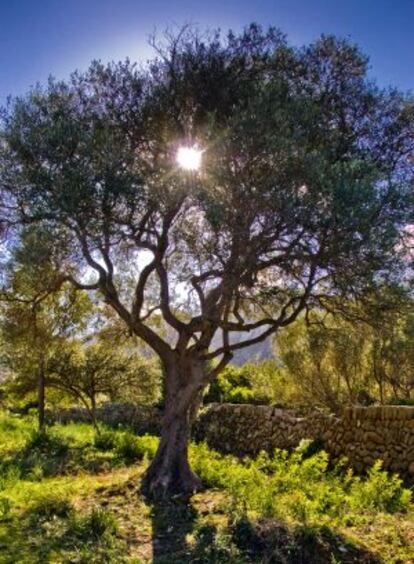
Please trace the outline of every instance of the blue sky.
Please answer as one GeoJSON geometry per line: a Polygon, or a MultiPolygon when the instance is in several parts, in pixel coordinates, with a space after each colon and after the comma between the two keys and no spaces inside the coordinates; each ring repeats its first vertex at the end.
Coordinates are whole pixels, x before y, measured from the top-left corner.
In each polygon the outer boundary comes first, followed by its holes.
{"type": "Polygon", "coordinates": [[[146,40],[155,29],[160,31],[167,26],[192,22],[203,28],[239,29],[252,21],[281,28],[293,44],[300,45],[310,42],[323,33],[333,33],[350,38],[358,43],[371,60],[371,74],[382,86],[393,85],[405,90],[414,89],[414,0],[208,0],[203,1],[185,0],[174,2],[165,0],[24,0],[0,0],[0,105],[7,95],[24,93],[33,83],[45,81],[49,74],[62,78],[77,68],[85,68],[91,59],[118,60],[128,56],[134,60],[146,60],[152,55],[146,40]]]}

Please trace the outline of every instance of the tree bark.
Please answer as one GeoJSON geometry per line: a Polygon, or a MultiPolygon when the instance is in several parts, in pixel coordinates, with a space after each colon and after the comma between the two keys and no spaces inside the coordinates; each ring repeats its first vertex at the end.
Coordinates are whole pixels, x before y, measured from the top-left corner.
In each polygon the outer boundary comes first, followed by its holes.
{"type": "Polygon", "coordinates": [[[190,495],[201,489],[202,483],[199,477],[191,470],[188,458],[188,446],[192,424],[198,404],[202,375],[199,368],[194,370],[188,368],[185,375],[178,373],[175,369],[167,371],[166,378],[166,401],[159,446],[155,456],[144,476],[142,484],[142,491],[148,497],[154,499],[161,499],[173,495],[180,494],[185,496],[190,495]]]}

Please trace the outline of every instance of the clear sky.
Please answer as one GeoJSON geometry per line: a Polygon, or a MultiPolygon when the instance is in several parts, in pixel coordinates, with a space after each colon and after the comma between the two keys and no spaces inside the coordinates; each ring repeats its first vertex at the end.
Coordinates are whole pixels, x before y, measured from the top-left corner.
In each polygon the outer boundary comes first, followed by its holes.
{"type": "Polygon", "coordinates": [[[155,29],[159,31],[174,24],[195,23],[201,28],[239,29],[252,21],[281,28],[293,44],[300,45],[310,42],[323,33],[333,33],[350,38],[359,44],[371,60],[371,74],[381,86],[393,85],[405,90],[414,90],[414,0],[207,0],[203,1],[187,0],[171,1],[163,0],[32,0],[0,0],[0,105],[8,94],[21,94],[38,81],[43,83],[50,74],[62,79],[77,68],[84,69],[92,59],[119,60],[128,56],[134,60],[146,60],[152,55],[146,40],[155,29]]]}

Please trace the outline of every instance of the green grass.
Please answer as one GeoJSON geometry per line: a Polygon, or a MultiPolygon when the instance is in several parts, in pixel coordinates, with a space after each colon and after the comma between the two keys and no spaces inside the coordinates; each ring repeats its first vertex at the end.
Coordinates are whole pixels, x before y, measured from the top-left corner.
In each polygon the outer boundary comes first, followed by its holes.
{"type": "Polygon", "coordinates": [[[286,519],[311,526],[318,526],[333,523],[340,525],[356,522],[363,516],[369,517],[381,513],[409,512],[411,506],[411,493],[397,476],[391,476],[381,470],[380,461],[371,468],[367,477],[363,479],[356,476],[342,464],[332,470],[328,470],[328,457],[324,450],[305,459],[306,442],[305,441],[290,456],[286,451],[276,450],[272,457],[263,452],[254,460],[246,459],[242,465],[236,458],[212,452],[206,445],[198,445],[191,450],[192,465],[206,483],[212,486],[223,488],[230,492],[236,505],[240,511],[252,510],[263,517],[286,519]]]}
{"type": "Polygon", "coordinates": [[[241,460],[214,452],[204,444],[190,445],[191,464],[202,478],[207,489],[193,497],[190,502],[181,499],[150,505],[139,494],[141,475],[156,450],[158,438],[148,436],[137,437],[127,429],[117,430],[102,427],[99,434],[88,424],[55,425],[45,434],[36,433],[32,418],[2,414],[0,420],[0,564],[84,562],[99,563],[233,563],[270,562],[319,564],[339,562],[371,562],[408,563],[414,560],[414,509],[411,493],[396,476],[389,476],[376,464],[365,479],[355,476],[342,465],[330,470],[325,452],[312,453],[305,443],[290,455],[283,451],[276,451],[273,456],[262,454],[254,460],[241,460]]]}

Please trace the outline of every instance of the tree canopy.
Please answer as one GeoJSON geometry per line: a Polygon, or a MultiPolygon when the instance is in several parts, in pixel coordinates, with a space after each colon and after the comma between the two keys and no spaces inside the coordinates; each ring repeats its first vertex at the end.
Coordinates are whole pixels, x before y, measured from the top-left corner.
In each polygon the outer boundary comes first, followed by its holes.
{"type": "Polygon", "coordinates": [[[36,222],[47,228],[61,252],[60,276],[79,289],[96,290],[136,335],[146,342],[161,358],[166,376],[166,422],[158,453],[147,475],[148,490],[193,489],[198,484],[185,459],[190,420],[201,391],[231,359],[233,351],[261,340],[294,321],[303,310],[332,296],[361,294],[369,287],[397,278],[404,267],[403,229],[413,220],[412,204],[414,131],[414,104],[396,90],[381,91],[367,79],[367,59],[350,43],[327,35],[304,49],[291,48],[281,32],[252,25],[240,34],[202,36],[187,28],[162,45],[156,44],[157,56],[143,69],[127,61],[106,66],[96,61],[85,73],[74,73],[68,81],[53,81],[14,101],[5,113],[0,154],[0,184],[10,226],[36,222]],[[196,146],[204,152],[200,172],[185,172],[177,166],[175,156],[180,146],[196,146]],[[168,326],[175,338],[164,338],[158,319],[168,326]],[[236,333],[246,335],[235,343],[231,336],[236,333]]]}

